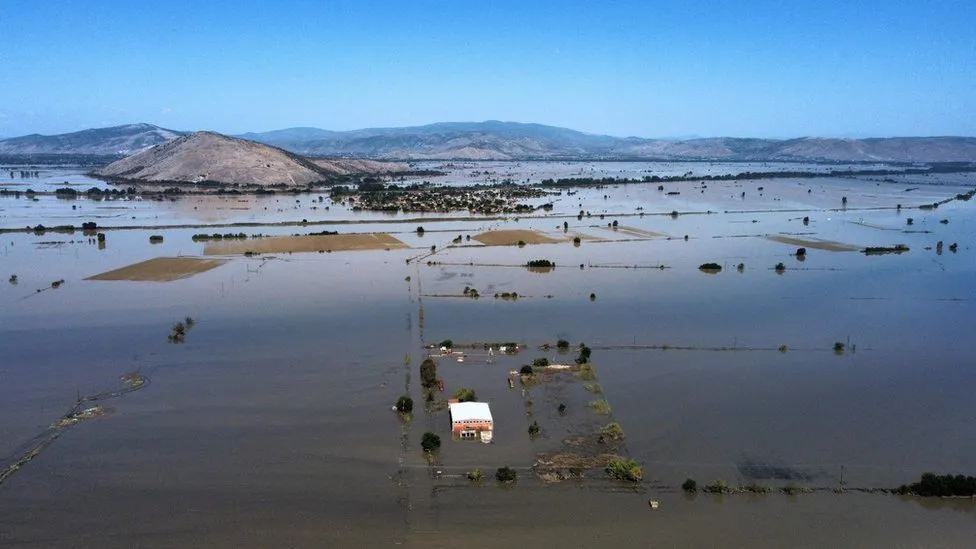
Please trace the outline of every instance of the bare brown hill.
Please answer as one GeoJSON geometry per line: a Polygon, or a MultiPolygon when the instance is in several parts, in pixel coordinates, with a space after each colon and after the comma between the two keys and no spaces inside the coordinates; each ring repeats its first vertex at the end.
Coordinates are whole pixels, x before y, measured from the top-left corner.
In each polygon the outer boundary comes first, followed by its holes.
{"type": "Polygon", "coordinates": [[[108,178],[139,182],[156,183],[173,182],[196,183],[207,181],[230,184],[305,186],[328,179],[334,172],[324,169],[305,159],[280,149],[255,142],[225,136],[211,132],[197,132],[155,146],[115,162],[97,171],[96,175],[108,178]]]}

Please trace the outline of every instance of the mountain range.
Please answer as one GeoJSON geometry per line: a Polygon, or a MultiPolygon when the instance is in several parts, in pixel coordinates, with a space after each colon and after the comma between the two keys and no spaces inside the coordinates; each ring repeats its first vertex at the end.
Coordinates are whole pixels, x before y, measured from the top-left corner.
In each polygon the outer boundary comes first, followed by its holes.
{"type": "MultiPolygon", "coordinates": [[[[725,137],[675,140],[597,135],[554,126],[494,121],[480,122],[450,122],[411,127],[331,131],[307,126],[259,133],[246,133],[235,137],[266,144],[303,156],[368,158],[382,160],[462,159],[469,160],[510,160],[549,159],[783,161],[861,162],[866,161],[911,162],[955,162],[976,161],[976,137],[905,137],[852,139],[809,137],[789,139],[735,138],[725,137]]],[[[36,134],[0,140],[0,155],[58,154],[126,155],[190,134],[147,124],[132,124],[50,136],[36,134]]]]}

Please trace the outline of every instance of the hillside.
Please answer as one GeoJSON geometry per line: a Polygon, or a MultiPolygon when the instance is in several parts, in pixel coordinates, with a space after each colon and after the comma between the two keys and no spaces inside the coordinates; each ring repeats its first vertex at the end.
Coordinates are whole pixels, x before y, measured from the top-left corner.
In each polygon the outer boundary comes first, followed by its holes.
{"type": "Polygon", "coordinates": [[[117,161],[97,171],[96,176],[140,182],[185,182],[194,183],[208,181],[231,184],[237,183],[241,184],[303,186],[328,179],[330,173],[306,160],[285,151],[259,143],[233,138],[210,132],[197,132],[164,143],[117,161]]]}
{"type": "Polygon", "coordinates": [[[568,129],[535,124],[489,121],[477,123],[440,123],[417,127],[368,129],[337,132],[304,128],[247,134],[248,138],[281,147],[300,154],[328,156],[349,156],[399,160],[426,159],[514,160],[521,159],[636,159],[661,160],[796,161],[858,162],[862,161],[923,162],[976,161],[976,137],[911,137],[860,139],[804,138],[783,140],[727,137],[678,140],[650,139],[634,137],[623,138],[589,134],[568,129]]]}
{"type": "MultiPolygon", "coordinates": [[[[411,127],[333,131],[307,127],[292,128],[268,132],[243,134],[238,137],[276,147],[304,156],[359,158],[379,160],[459,159],[482,160],[567,159],[701,160],[748,161],[903,162],[945,162],[976,161],[976,137],[910,137],[851,139],[807,137],[791,139],[732,138],[726,137],[673,140],[597,135],[546,125],[488,121],[484,122],[450,122],[411,127]]],[[[55,136],[25,136],[0,141],[0,154],[124,154],[182,136],[184,132],[163,129],[147,124],[88,130],[55,136]]],[[[347,169],[326,164],[325,168],[332,173],[342,173],[347,169]]]]}
{"type": "Polygon", "coordinates": [[[130,154],[181,136],[186,133],[162,128],[149,124],[140,123],[106,128],[90,129],[64,134],[47,136],[36,134],[0,140],[0,154],[13,155],[52,154],[92,155],[121,155],[130,154]]]}

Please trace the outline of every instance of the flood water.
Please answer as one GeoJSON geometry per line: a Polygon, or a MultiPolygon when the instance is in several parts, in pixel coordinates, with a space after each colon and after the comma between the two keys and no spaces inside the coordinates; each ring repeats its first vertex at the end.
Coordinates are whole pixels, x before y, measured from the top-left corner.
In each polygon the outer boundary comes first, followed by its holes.
{"type": "MultiPolygon", "coordinates": [[[[138,370],[152,380],[146,388],[105,403],[113,413],[77,424],[0,485],[0,547],[512,546],[729,547],[961,547],[976,543],[976,507],[971,500],[926,500],[875,493],[687,495],[677,488],[685,479],[834,488],[888,488],[915,481],[922,472],[972,474],[976,443],[976,376],[971,322],[976,316],[976,207],[958,200],[928,211],[913,208],[969,190],[970,180],[941,178],[935,185],[830,179],[665,184],[671,196],[651,185],[617,186],[555,196],[551,216],[492,220],[467,217],[427,223],[421,237],[411,215],[335,227],[342,232],[390,232],[413,249],[238,257],[211,271],[168,283],[84,281],[89,276],[158,256],[201,256],[204,244],[190,240],[195,229],[108,231],[104,250],[77,234],[0,234],[0,275],[19,275],[0,287],[0,457],[14,456],[84,395],[117,387],[119,375],[138,370]],[[516,357],[499,356],[489,365],[476,350],[464,364],[441,358],[437,367],[448,393],[469,386],[491,405],[496,427],[492,445],[451,440],[447,412],[423,412],[418,368],[431,342],[515,341],[526,346],[516,357]],[[544,484],[529,471],[538,453],[555,450],[576,425],[599,425],[610,419],[622,424],[627,455],[644,465],[643,489],[600,477],[544,484]],[[558,339],[586,343],[613,417],[594,416],[578,383],[567,379],[531,389],[531,419],[520,389],[509,390],[506,374],[537,357],[572,360],[537,348],[558,339]],[[564,242],[516,247],[450,246],[452,238],[498,229],[535,229],[564,242]],[[797,246],[768,240],[769,234],[863,246],[908,245],[907,253],[874,256],[809,248],[803,262],[793,255],[797,246]],[[432,465],[424,458],[419,441],[427,430],[439,433],[445,442],[432,465]],[[197,320],[181,345],[167,342],[170,326],[188,316],[197,320]],[[402,421],[389,407],[404,393],[418,404],[411,421],[402,421]],[[507,464],[520,473],[515,486],[498,486],[491,473],[507,464]],[[518,266],[534,259],[550,259],[557,269],[539,274],[518,266]],[[479,485],[462,477],[475,467],[487,473],[479,485]],[[706,261],[724,266],[716,275],[698,271],[706,261]],[[539,421],[544,436],[529,438],[530,421],[539,421]],[[479,290],[480,299],[457,297],[466,286],[479,290]],[[408,265],[433,244],[441,252],[408,265]],[[494,299],[492,294],[515,291],[519,300],[494,299]],[[148,244],[151,233],[165,236],[163,244],[148,244]]],[[[39,197],[39,202],[0,197],[4,228],[83,222],[99,203],[39,197]]],[[[177,222],[237,219],[220,215],[228,201],[117,203],[119,215],[177,222]]],[[[341,206],[311,211],[302,195],[300,209],[269,212],[270,221],[353,219],[341,206]]],[[[290,234],[309,231],[292,226],[247,228],[247,233],[290,234]]],[[[518,167],[542,177],[545,166],[518,167]]],[[[625,167],[640,174],[658,165],[625,167]]],[[[586,171],[594,162],[560,169],[586,171]]]]}

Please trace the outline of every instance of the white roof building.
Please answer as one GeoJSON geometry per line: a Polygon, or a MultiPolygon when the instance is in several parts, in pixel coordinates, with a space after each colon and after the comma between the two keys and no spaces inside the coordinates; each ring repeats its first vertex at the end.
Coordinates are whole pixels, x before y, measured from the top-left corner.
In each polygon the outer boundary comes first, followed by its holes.
{"type": "Polygon", "coordinates": [[[493,421],[488,403],[480,402],[457,402],[449,405],[452,422],[484,421],[491,422],[493,421]]]}

